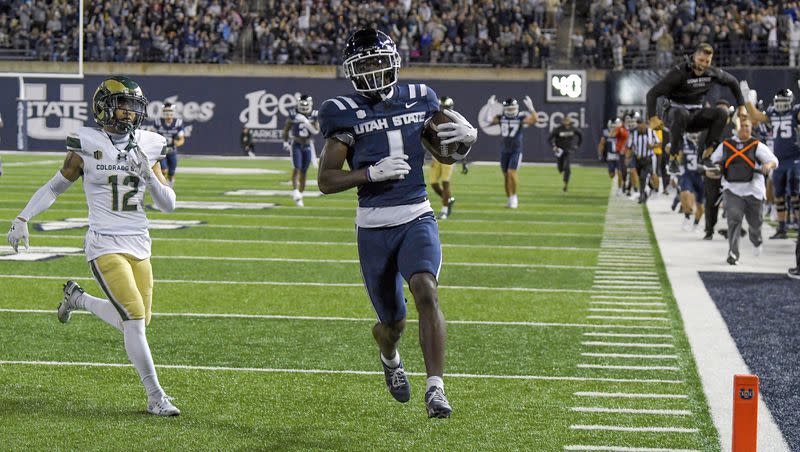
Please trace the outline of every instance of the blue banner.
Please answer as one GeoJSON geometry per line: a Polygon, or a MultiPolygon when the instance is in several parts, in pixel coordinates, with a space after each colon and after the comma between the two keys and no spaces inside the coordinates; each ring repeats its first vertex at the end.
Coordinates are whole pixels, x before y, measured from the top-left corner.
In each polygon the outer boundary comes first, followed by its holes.
{"type": "MultiPolygon", "coordinates": [[[[140,84],[149,100],[148,113],[151,117],[159,116],[165,102],[173,103],[178,117],[183,118],[186,128],[186,144],[178,151],[185,154],[241,155],[240,136],[244,125],[253,130],[257,155],[285,155],[281,145],[283,124],[289,111],[295,105],[297,96],[302,93],[313,96],[316,109],[326,99],[335,95],[354,95],[349,80],[284,78],[174,76],[139,76],[133,78],[140,84]]],[[[479,139],[470,156],[471,160],[498,161],[500,151],[499,126],[488,126],[485,120],[488,115],[499,111],[488,112],[487,98],[495,94],[499,102],[508,96],[520,100],[527,94],[531,97],[537,110],[538,122],[524,131],[524,161],[554,161],[547,136],[565,115],[571,116],[584,134],[584,143],[576,155],[576,160],[595,160],[597,142],[604,122],[605,82],[589,82],[586,101],[578,103],[547,103],[545,81],[506,81],[402,80],[406,83],[426,83],[440,95],[450,96],[455,100],[456,108],[476,126],[480,125],[479,139]]],[[[82,80],[26,79],[26,106],[28,146],[30,150],[63,150],[65,136],[80,126],[93,126],[91,99],[95,89],[104,78],[97,76],[88,76],[82,80]]],[[[0,111],[4,118],[16,118],[18,83],[16,79],[0,79],[0,111]]],[[[0,131],[1,141],[6,149],[13,148],[16,141],[17,124],[15,120],[0,131]]],[[[321,152],[323,140],[317,136],[317,150],[321,152]]]]}

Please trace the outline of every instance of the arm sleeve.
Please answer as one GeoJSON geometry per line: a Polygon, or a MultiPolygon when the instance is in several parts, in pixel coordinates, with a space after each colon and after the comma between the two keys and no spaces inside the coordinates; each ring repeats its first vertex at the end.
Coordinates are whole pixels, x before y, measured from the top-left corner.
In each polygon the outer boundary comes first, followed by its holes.
{"type": "Polygon", "coordinates": [[[68,189],[73,183],[65,178],[59,169],[50,180],[36,191],[29,201],[26,206],[18,216],[27,221],[48,209],[55,201],[57,197],[68,189]]]}
{"type": "Polygon", "coordinates": [[[711,161],[714,163],[719,163],[722,161],[723,155],[723,145],[724,147],[723,143],[719,144],[710,157],[711,161]]]}
{"type": "Polygon", "coordinates": [[[151,173],[151,175],[148,181],[148,186],[152,198],[156,207],[163,212],[171,212],[175,209],[176,201],[176,195],[174,191],[171,187],[162,184],[155,175],[151,173]]]}
{"type": "Polygon", "coordinates": [[[674,68],[669,72],[655,85],[648,91],[646,96],[647,110],[647,114],[648,118],[652,117],[656,115],[656,104],[659,97],[670,94],[680,82],[682,76],[679,68],[674,68]]]}
{"type": "Polygon", "coordinates": [[[719,83],[723,85],[728,87],[735,98],[738,106],[744,105],[745,101],[744,100],[738,80],[734,76],[727,72],[719,69],[719,74],[718,79],[719,83]]]}
{"type": "Polygon", "coordinates": [[[774,161],[778,166],[778,159],[774,154],[769,148],[769,147],[762,143],[759,143],[756,150],[756,156],[759,161],[762,165],[774,161]]]}
{"type": "Polygon", "coordinates": [[[581,146],[583,140],[583,136],[581,132],[576,127],[575,134],[576,132],[577,141],[576,148],[581,146]]]}

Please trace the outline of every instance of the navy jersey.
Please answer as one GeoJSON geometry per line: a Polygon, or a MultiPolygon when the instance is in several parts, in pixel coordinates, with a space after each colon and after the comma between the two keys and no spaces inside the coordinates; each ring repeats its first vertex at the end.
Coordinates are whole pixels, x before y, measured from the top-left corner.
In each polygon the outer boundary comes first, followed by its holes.
{"type": "Polygon", "coordinates": [[[616,137],[611,137],[611,132],[609,128],[606,128],[602,130],[602,135],[605,140],[605,146],[606,160],[618,160],[619,156],[616,151],[616,137]]]}
{"type": "Polygon", "coordinates": [[[171,124],[166,124],[163,118],[156,118],[153,125],[156,133],[160,134],[167,139],[166,147],[168,152],[175,152],[175,147],[174,142],[175,138],[184,136],[183,120],[179,118],[174,118],[171,124]]]}
{"type": "Polygon", "coordinates": [[[683,155],[682,169],[684,173],[694,172],[698,171],[698,144],[684,136],[683,141],[683,147],[682,151],[683,155]]]}
{"type": "Polygon", "coordinates": [[[288,118],[292,121],[292,127],[290,133],[292,138],[308,138],[313,135],[306,125],[306,124],[295,119],[299,115],[306,116],[311,123],[312,123],[318,120],[319,114],[317,110],[313,110],[310,115],[307,116],[296,111],[293,107],[289,112],[288,118]]]}
{"type": "Polygon", "coordinates": [[[530,112],[520,111],[516,117],[510,118],[504,115],[498,115],[503,147],[503,152],[508,152],[521,151],[522,147],[522,136],[523,120],[529,116],[530,112]]]}
{"type": "Polygon", "coordinates": [[[774,153],[779,160],[800,158],[800,149],[797,142],[797,129],[798,125],[797,116],[800,111],[800,104],[796,104],[791,109],[781,113],[777,112],[773,106],[768,107],[766,114],[769,117],[772,128],[772,133],[768,145],[773,149],[774,153]]]}
{"type": "Polygon", "coordinates": [[[361,95],[339,96],[326,100],[321,106],[319,116],[321,130],[326,140],[338,134],[349,134],[355,142],[348,150],[347,161],[352,170],[361,170],[390,155],[407,154],[411,171],[404,179],[364,184],[358,187],[359,207],[385,207],[415,204],[426,201],[427,195],[423,173],[423,163],[426,152],[421,143],[421,134],[426,120],[439,110],[439,101],[435,92],[424,84],[397,85],[393,87],[392,96],[379,102],[361,95]]]}

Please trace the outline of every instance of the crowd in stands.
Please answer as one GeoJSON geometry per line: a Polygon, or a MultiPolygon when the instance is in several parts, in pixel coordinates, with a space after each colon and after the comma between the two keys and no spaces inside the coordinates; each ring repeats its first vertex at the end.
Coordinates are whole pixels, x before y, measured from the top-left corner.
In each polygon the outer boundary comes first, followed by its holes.
{"type": "Polygon", "coordinates": [[[703,42],[711,43],[715,49],[715,64],[722,66],[797,65],[800,51],[800,7],[797,2],[781,2],[780,6],[772,1],[748,0],[721,1],[715,0],[685,0],[666,2],[654,0],[603,0],[591,3],[590,18],[583,31],[573,34],[574,57],[590,67],[621,69],[626,68],[665,68],[703,42]]]}
{"type": "MultiPolygon", "coordinates": [[[[211,63],[244,62],[270,64],[337,64],[345,39],[354,28],[365,26],[378,28],[394,38],[405,63],[482,64],[496,66],[547,67],[555,52],[555,32],[564,17],[561,0],[393,0],[382,1],[322,0],[109,0],[85,2],[85,61],[211,63]]],[[[601,0],[590,3],[589,21],[571,36],[573,60],[589,67],[621,69],[667,67],[701,42],[709,42],[717,48],[715,62],[720,65],[800,65],[800,7],[797,2],[781,2],[780,6],[764,0],[680,0],[665,2],[654,0],[601,0]]],[[[62,61],[76,60],[78,52],[78,12],[75,0],[0,0],[0,51],[39,60],[62,61]]]]}
{"type": "MultiPolygon", "coordinates": [[[[392,0],[388,1],[310,0],[298,1],[256,0],[226,1],[222,0],[107,0],[85,3],[85,61],[137,61],[195,63],[257,62],[268,64],[336,64],[347,35],[357,27],[370,26],[380,29],[393,37],[405,62],[538,67],[548,65],[554,38],[553,31],[562,14],[560,0],[449,1],[392,0]]],[[[76,2],[67,0],[0,0],[0,50],[23,51],[29,59],[57,61],[75,60],[78,51],[76,2]]]]}

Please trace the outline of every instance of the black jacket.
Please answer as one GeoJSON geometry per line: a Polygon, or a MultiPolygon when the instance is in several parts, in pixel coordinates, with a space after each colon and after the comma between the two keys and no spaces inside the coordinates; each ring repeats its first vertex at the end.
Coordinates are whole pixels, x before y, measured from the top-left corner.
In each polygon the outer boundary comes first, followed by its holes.
{"type": "Polygon", "coordinates": [[[566,151],[574,151],[582,144],[582,134],[578,128],[574,125],[568,129],[561,125],[552,130],[548,140],[550,144],[558,147],[566,151]]]}
{"type": "Polygon", "coordinates": [[[691,105],[703,103],[706,95],[714,84],[726,86],[730,89],[736,100],[737,106],[745,104],[737,79],[727,72],[715,67],[709,67],[702,76],[696,76],[692,69],[692,63],[686,62],[674,67],[654,86],[647,92],[647,112],[648,118],[656,115],[656,103],[659,97],[663,96],[675,103],[691,105]]]}

